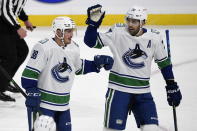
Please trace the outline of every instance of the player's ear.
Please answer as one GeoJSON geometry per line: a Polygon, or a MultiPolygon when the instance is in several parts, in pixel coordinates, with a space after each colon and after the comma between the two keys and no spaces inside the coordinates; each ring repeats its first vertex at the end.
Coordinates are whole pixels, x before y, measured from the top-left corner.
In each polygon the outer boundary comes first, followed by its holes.
{"type": "Polygon", "coordinates": [[[143,27],[145,24],[145,20],[141,20],[140,23],[140,27],[143,27]]]}

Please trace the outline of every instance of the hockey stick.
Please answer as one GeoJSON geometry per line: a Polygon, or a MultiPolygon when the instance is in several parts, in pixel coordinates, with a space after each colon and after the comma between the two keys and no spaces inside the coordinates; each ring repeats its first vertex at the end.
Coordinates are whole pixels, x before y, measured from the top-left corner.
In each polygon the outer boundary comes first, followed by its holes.
{"type": "Polygon", "coordinates": [[[174,121],[174,125],[175,131],[178,131],[177,121],[176,112],[176,108],[174,104],[173,105],[173,113],[174,121]]]}
{"type": "Polygon", "coordinates": [[[168,57],[170,60],[171,62],[171,56],[170,47],[170,43],[169,34],[169,30],[165,30],[166,37],[167,49],[168,57]]]}
{"type": "MultiPolygon", "coordinates": [[[[7,79],[12,82],[15,87],[16,88],[17,88],[24,97],[27,98],[27,95],[20,87],[11,77],[4,68],[0,65],[0,70],[7,79]]],[[[29,108],[27,108],[28,123],[29,127],[29,131],[32,131],[32,110],[29,108]]]]}
{"type": "MultiPolygon", "coordinates": [[[[171,58],[170,45],[169,32],[169,30],[165,30],[166,38],[167,46],[167,50],[168,56],[171,62],[171,58]]],[[[174,125],[175,131],[178,131],[177,120],[176,112],[176,108],[174,104],[173,104],[172,108],[173,106],[173,111],[174,125]]]]}
{"type": "Polygon", "coordinates": [[[15,89],[19,90],[22,95],[26,98],[28,96],[26,94],[20,87],[10,76],[4,68],[0,65],[0,70],[3,74],[9,81],[13,83],[13,85],[17,88],[15,89]]]}
{"type": "Polygon", "coordinates": [[[32,118],[33,113],[32,109],[28,107],[27,108],[27,113],[28,119],[29,131],[33,131],[35,129],[32,129],[32,123],[33,119],[32,121],[33,116],[32,118]]]}

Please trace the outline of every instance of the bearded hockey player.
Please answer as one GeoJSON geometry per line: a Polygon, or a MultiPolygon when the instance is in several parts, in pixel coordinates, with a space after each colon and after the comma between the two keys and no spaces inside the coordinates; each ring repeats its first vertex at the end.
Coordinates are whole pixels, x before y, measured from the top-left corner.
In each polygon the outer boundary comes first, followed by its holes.
{"type": "Polygon", "coordinates": [[[151,94],[150,89],[150,84],[149,84],[151,69],[151,63],[153,59],[157,63],[166,82],[167,100],[170,106],[178,106],[182,98],[181,91],[180,93],[179,87],[175,81],[172,69],[172,65],[170,61],[164,48],[163,40],[159,32],[155,30],[143,28],[147,20],[147,12],[145,8],[141,7],[135,6],[128,10],[125,17],[125,24],[116,24],[110,28],[108,32],[104,33],[97,32],[97,30],[101,24],[104,17],[106,13],[101,11],[102,5],[94,5],[96,6],[89,7],[87,11],[88,19],[87,17],[86,23],[88,26],[85,35],[84,40],[85,44],[92,48],[102,48],[108,46],[113,54],[114,60],[114,64],[110,72],[108,90],[106,94],[105,114],[104,121],[104,131],[111,131],[124,130],[126,125],[127,118],[130,111],[132,111],[136,121],[138,127],[142,131],[159,131],[158,124],[158,118],[155,103],[151,94]]]}
{"type": "Polygon", "coordinates": [[[53,20],[52,27],[54,33],[54,37],[50,38],[46,38],[40,41],[33,47],[30,58],[26,67],[23,72],[22,77],[22,86],[26,91],[28,95],[25,103],[28,108],[35,112],[39,111],[41,114],[36,120],[34,126],[34,131],[71,131],[71,122],[69,105],[70,93],[71,88],[74,80],[75,74],[86,74],[92,72],[99,72],[102,67],[106,70],[110,70],[113,64],[113,60],[110,56],[100,55],[95,56],[93,61],[85,60],[80,60],[80,54],[79,47],[72,39],[75,28],[75,22],[71,18],[67,17],[58,17],[53,20]]]}

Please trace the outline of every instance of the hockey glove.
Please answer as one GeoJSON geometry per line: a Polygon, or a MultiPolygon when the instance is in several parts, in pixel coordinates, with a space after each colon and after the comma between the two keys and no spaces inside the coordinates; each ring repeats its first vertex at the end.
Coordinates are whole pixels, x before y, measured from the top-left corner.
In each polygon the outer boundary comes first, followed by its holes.
{"type": "Polygon", "coordinates": [[[100,26],[105,15],[105,12],[101,12],[101,10],[102,6],[98,4],[93,6],[92,6],[87,9],[87,15],[88,17],[86,21],[86,24],[89,25],[93,26],[97,28],[100,26]]]}
{"type": "Polygon", "coordinates": [[[27,95],[26,102],[25,101],[26,107],[27,107],[31,109],[32,109],[33,112],[35,112],[39,110],[40,104],[40,99],[41,95],[39,90],[36,88],[27,88],[26,91],[27,95]]]}
{"type": "Polygon", "coordinates": [[[99,71],[103,66],[105,70],[110,70],[112,68],[114,61],[112,57],[104,55],[98,55],[94,56],[94,62],[96,66],[96,67],[99,71]]]}
{"type": "Polygon", "coordinates": [[[175,105],[173,106],[178,106],[179,105],[182,98],[182,97],[179,87],[175,81],[173,80],[168,80],[166,81],[167,85],[166,88],[167,96],[167,100],[169,105],[171,106],[175,105]]]}

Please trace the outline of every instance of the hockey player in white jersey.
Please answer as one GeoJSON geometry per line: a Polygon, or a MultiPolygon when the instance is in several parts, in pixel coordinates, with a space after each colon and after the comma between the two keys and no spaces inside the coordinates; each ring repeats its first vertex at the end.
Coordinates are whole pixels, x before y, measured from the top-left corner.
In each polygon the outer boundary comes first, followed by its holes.
{"type": "Polygon", "coordinates": [[[104,131],[109,131],[124,130],[126,125],[127,117],[130,111],[133,113],[138,127],[142,131],[158,131],[158,120],[156,108],[155,103],[151,94],[150,89],[149,81],[150,79],[151,63],[153,59],[157,63],[166,82],[167,100],[170,106],[174,105],[177,106],[180,104],[182,97],[179,87],[175,81],[172,69],[172,65],[169,59],[165,50],[162,38],[159,32],[155,30],[143,28],[143,26],[146,22],[147,18],[147,13],[145,8],[135,6],[128,10],[125,17],[125,24],[116,24],[110,28],[108,32],[104,33],[97,32],[97,30],[101,24],[104,17],[106,13],[101,11],[102,6],[98,4],[88,8],[87,12],[88,17],[86,23],[88,26],[85,34],[84,39],[85,44],[92,48],[101,48],[107,46],[109,47],[113,55],[114,59],[114,63],[112,68],[110,72],[109,79],[108,90],[106,94],[105,114],[104,121],[104,131]]]}
{"type": "Polygon", "coordinates": [[[80,59],[80,53],[78,45],[72,40],[73,32],[75,29],[75,23],[71,18],[67,17],[58,17],[53,20],[52,26],[55,36],[51,38],[46,38],[40,41],[33,47],[30,58],[26,67],[23,72],[21,80],[22,80],[22,87],[26,90],[27,94],[26,104],[27,108],[41,113],[41,116],[36,119],[34,126],[34,131],[71,131],[71,122],[69,105],[70,93],[71,88],[74,80],[75,74],[86,74],[92,72],[99,72],[103,66],[106,70],[110,70],[113,64],[113,60],[111,56],[99,55],[95,56],[93,61],[85,60],[80,59]]]}

